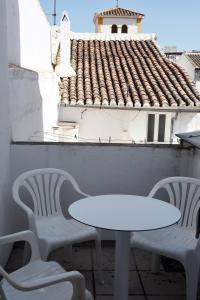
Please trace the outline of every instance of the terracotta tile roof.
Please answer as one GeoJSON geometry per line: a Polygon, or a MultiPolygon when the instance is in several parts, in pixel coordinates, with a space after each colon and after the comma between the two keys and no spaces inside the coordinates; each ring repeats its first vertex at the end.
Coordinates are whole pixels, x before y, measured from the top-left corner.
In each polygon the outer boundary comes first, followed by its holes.
{"type": "Polygon", "coordinates": [[[95,14],[94,19],[95,20],[97,19],[95,18],[101,16],[104,17],[142,17],[145,15],[140,13],[139,13],[132,10],[118,7],[114,7],[116,8],[112,8],[104,10],[95,14]]]}
{"type": "MultiPolygon", "coordinates": [[[[166,59],[160,52],[155,44],[152,40],[144,40],[140,41],[130,40],[80,40],[73,39],[71,42],[71,64],[76,73],[75,77],[61,79],[60,86],[61,101],[67,105],[107,106],[128,107],[166,107],[195,106],[200,104],[200,96],[197,92],[195,86],[182,68],[166,59]]],[[[58,64],[59,62],[59,54],[58,56],[58,64]]]]}
{"type": "Polygon", "coordinates": [[[200,68],[200,52],[198,53],[186,53],[186,55],[192,63],[193,64],[195,68],[200,68]]]}

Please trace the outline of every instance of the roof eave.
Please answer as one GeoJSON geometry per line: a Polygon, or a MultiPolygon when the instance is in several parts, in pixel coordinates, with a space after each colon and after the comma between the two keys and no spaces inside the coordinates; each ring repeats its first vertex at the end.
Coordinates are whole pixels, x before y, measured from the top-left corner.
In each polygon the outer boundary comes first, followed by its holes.
{"type": "Polygon", "coordinates": [[[61,102],[60,105],[61,107],[82,108],[84,107],[96,109],[108,109],[119,110],[123,110],[146,111],[157,111],[174,112],[200,112],[200,106],[196,106],[178,107],[133,107],[113,106],[95,105],[74,105],[66,104],[61,102]]]}

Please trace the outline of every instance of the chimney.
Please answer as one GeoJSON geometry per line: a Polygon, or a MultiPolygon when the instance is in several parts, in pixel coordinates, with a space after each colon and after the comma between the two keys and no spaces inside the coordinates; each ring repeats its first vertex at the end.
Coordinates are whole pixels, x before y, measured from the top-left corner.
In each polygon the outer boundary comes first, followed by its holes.
{"type": "Polygon", "coordinates": [[[70,20],[68,15],[67,12],[64,11],[61,18],[60,25],[60,72],[59,76],[63,78],[65,77],[69,77],[76,76],[76,74],[71,65],[71,50],[70,31],[70,20]]]}

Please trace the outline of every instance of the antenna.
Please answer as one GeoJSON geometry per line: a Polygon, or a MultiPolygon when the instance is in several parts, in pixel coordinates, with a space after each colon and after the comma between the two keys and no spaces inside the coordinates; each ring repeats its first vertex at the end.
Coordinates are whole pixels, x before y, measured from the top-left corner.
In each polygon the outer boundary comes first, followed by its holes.
{"type": "Polygon", "coordinates": [[[56,1],[58,0],[54,0],[54,13],[52,14],[54,18],[54,25],[56,25],[56,21],[57,11],[57,7],[56,3],[57,5],[56,1]]]}
{"type": "Polygon", "coordinates": [[[116,4],[117,9],[119,6],[119,0],[116,0],[117,3],[116,4]]]}

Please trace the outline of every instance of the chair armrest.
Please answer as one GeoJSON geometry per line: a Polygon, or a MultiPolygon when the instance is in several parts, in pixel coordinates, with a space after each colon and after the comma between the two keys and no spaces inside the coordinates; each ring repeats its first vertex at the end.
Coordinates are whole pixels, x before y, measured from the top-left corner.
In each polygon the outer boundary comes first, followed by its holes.
{"type": "Polygon", "coordinates": [[[41,257],[40,254],[36,238],[33,232],[28,230],[24,231],[23,231],[15,233],[0,237],[0,245],[17,242],[18,241],[26,241],[30,244],[32,253],[31,258],[32,260],[37,259],[41,257]]]}
{"type": "Polygon", "coordinates": [[[14,197],[15,202],[26,214],[28,219],[29,227],[35,234],[36,232],[36,228],[34,214],[30,207],[29,207],[26,205],[21,201],[19,196],[15,185],[14,184],[13,191],[13,199],[14,197]]]}
{"type": "Polygon", "coordinates": [[[4,270],[0,267],[0,269],[1,273],[6,280],[15,288],[22,291],[30,291],[46,287],[57,284],[59,283],[68,281],[72,283],[73,287],[73,296],[72,300],[85,300],[85,282],[84,278],[79,272],[75,271],[67,272],[41,278],[37,280],[33,280],[22,282],[18,282],[12,279],[12,276],[11,276],[4,270]]]}
{"type": "Polygon", "coordinates": [[[79,193],[80,194],[86,197],[90,197],[90,195],[85,193],[80,190],[79,193]]]}

